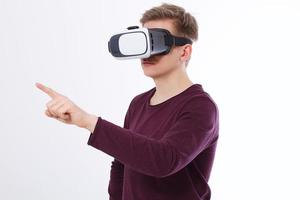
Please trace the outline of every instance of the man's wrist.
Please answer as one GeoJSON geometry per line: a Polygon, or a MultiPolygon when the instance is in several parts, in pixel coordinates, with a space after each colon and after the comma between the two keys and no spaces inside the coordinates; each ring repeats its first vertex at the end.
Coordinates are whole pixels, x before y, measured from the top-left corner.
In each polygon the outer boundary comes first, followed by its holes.
{"type": "Polygon", "coordinates": [[[87,116],[86,127],[84,128],[88,129],[91,133],[93,133],[98,120],[98,117],[94,115],[90,114],[88,114],[87,116]]]}

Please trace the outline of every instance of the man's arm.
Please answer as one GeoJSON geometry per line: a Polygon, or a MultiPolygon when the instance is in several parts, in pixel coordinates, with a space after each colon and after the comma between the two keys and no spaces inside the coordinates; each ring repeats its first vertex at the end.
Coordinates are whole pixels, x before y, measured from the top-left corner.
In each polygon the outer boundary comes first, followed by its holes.
{"type": "Polygon", "coordinates": [[[196,157],[200,153],[207,148],[210,143],[217,138],[217,110],[215,105],[207,98],[201,98],[190,100],[187,104],[185,108],[178,118],[177,122],[166,132],[161,140],[154,140],[132,130],[123,128],[99,117],[93,134],[91,134],[89,139],[88,144],[114,157],[124,164],[141,173],[152,176],[159,177],[164,177],[175,173],[184,167],[196,157]]]}

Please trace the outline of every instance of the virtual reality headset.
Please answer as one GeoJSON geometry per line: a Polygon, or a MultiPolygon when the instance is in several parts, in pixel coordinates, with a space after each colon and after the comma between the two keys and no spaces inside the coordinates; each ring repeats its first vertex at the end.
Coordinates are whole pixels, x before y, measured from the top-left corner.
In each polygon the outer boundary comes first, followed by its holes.
{"type": "Polygon", "coordinates": [[[113,35],[110,39],[108,43],[108,50],[115,58],[120,59],[146,58],[155,55],[164,55],[169,53],[173,45],[176,46],[182,46],[186,44],[192,44],[192,40],[184,37],[178,37],[171,34],[168,30],[160,28],[140,28],[137,26],[128,27],[126,31],[113,35]]]}

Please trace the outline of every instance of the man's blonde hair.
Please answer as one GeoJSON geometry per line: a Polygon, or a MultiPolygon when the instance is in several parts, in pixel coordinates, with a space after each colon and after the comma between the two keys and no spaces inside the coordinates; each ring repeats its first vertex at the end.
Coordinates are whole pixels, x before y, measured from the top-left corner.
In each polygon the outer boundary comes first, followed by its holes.
{"type": "Polygon", "coordinates": [[[176,35],[186,37],[194,41],[198,40],[198,27],[196,19],[189,13],[185,11],[185,9],[176,5],[164,3],[162,5],[155,7],[145,11],[145,12],[140,20],[143,26],[145,22],[156,20],[170,19],[173,20],[173,24],[176,32],[176,35]]]}

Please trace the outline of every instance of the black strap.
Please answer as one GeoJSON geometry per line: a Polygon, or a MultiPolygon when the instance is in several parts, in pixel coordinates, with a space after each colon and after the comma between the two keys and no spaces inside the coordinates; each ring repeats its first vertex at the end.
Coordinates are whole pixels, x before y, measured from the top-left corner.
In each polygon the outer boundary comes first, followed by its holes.
{"type": "Polygon", "coordinates": [[[193,43],[192,40],[189,39],[184,37],[179,37],[171,35],[167,35],[169,36],[165,36],[165,44],[168,46],[172,46],[174,44],[176,46],[182,46],[186,44],[191,44],[193,43]]]}
{"type": "Polygon", "coordinates": [[[174,42],[175,46],[182,46],[186,44],[192,44],[193,43],[192,40],[189,39],[184,37],[179,37],[173,36],[174,38],[174,42]]]}

